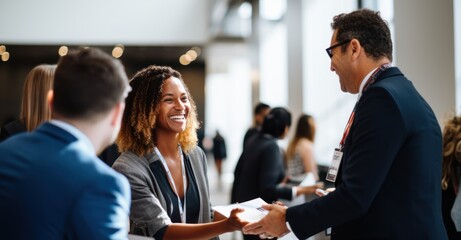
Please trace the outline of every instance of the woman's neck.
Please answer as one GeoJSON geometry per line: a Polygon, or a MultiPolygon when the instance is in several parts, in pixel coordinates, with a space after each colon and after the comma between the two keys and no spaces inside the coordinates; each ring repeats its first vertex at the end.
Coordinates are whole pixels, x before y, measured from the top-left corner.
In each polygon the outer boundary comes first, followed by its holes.
{"type": "Polygon", "coordinates": [[[156,146],[164,158],[170,158],[174,159],[177,157],[178,153],[178,144],[179,146],[178,134],[157,134],[157,141],[156,146]]]}

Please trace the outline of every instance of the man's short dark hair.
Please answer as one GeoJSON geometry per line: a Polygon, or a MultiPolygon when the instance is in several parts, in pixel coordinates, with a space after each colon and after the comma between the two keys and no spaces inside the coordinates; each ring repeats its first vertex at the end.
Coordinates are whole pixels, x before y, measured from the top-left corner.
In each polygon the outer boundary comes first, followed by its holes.
{"type": "Polygon", "coordinates": [[[265,110],[270,108],[271,107],[267,104],[261,102],[257,104],[254,109],[254,115],[256,115],[264,111],[265,110]]]}
{"type": "Polygon", "coordinates": [[[60,59],[55,74],[54,89],[53,111],[62,116],[71,118],[82,119],[92,118],[107,112],[117,104],[123,100],[128,83],[128,80],[123,66],[119,60],[96,48],[83,48],[71,51],[60,59]]]}
{"type": "MultiPolygon", "coordinates": [[[[331,26],[333,30],[337,30],[336,41],[341,42],[354,39],[357,39],[365,50],[366,54],[377,60],[382,57],[386,57],[392,61],[392,54],[393,48],[390,30],[386,21],[381,18],[380,13],[367,9],[360,9],[347,14],[343,13],[334,17],[331,26]]],[[[346,51],[347,43],[341,47],[342,51],[346,51]]]]}

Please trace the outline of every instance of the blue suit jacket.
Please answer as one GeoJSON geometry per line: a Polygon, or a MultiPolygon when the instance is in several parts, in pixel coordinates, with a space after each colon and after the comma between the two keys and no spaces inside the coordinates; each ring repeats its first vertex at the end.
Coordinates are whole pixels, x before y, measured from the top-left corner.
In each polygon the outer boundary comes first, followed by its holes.
{"type": "Polygon", "coordinates": [[[8,139],[0,144],[0,238],[7,239],[127,239],[127,228],[130,200],[130,193],[128,181],[121,175],[109,167],[100,160],[72,135],[64,130],[49,123],[45,123],[32,133],[19,134],[8,139]]]}
{"type": "Polygon", "coordinates": [[[441,177],[442,143],[440,127],[430,107],[412,85],[397,68],[389,68],[380,75],[375,83],[364,91],[356,109],[355,118],[345,143],[343,155],[336,183],[336,190],[328,195],[308,203],[287,209],[286,218],[296,235],[301,239],[318,232],[328,227],[332,227],[332,239],[435,239],[442,240],[447,238],[441,215],[441,177]]]}

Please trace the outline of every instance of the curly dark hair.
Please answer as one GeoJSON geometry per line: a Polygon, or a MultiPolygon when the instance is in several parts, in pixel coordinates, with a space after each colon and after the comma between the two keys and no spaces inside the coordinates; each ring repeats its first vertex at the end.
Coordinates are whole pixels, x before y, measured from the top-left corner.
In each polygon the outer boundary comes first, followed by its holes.
{"type": "Polygon", "coordinates": [[[130,151],[140,156],[149,153],[153,152],[157,140],[156,133],[156,122],[159,111],[159,106],[163,85],[166,79],[173,77],[178,78],[184,86],[191,105],[191,109],[187,118],[186,129],[179,134],[179,142],[184,152],[187,152],[197,145],[197,134],[196,132],[199,127],[199,123],[197,117],[196,105],[190,93],[179,72],[167,66],[160,66],[152,65],[137,72],[130,81],[130,85],[132,89],[126,100],[126,107],[123,116],[120,132],[116,142],[121,152],[130,151]]]}
{"type": "MultiPolygon", "coordinates": [[[[372,56],[376,61],[382,57],[387,57],[391,62],[393,58],[392,53],[393,48],[390,30],[386,21],[381,18],[380,13],[367,9],[360,9],[347,14],[340,14],[334,17],[331,26],[333,30],[337,30],[336,41],[341,42],[354,39],[357,39],[365,50],[367,56],[372,56]]],[[[348,45],[344,45],[340,47],[344,52],[348,45]]]]}
{"type": "Polygon", "coordinates": [[[461,165],[461,117],[455,116],[447,121],[444,128],[443,135],[443,152],[442,175],[442,189],[446,190],[450,182],[455,188],[458,184],[460,178],[460,174],[458,169],[461,165]]]}

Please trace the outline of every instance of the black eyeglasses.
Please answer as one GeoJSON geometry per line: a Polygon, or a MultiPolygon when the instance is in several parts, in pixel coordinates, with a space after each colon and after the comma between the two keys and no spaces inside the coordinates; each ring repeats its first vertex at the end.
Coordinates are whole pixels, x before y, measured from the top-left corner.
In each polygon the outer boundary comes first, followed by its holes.
{"type": "Polygon", "coordinates": [[[347,40],[343,41],[339,43],[333,45],[327,48],[326,51],[329,57],[332,58],[333,55],[332,50],[337,47],[345,44],[350,42],[352,40],[347,40]]]}

